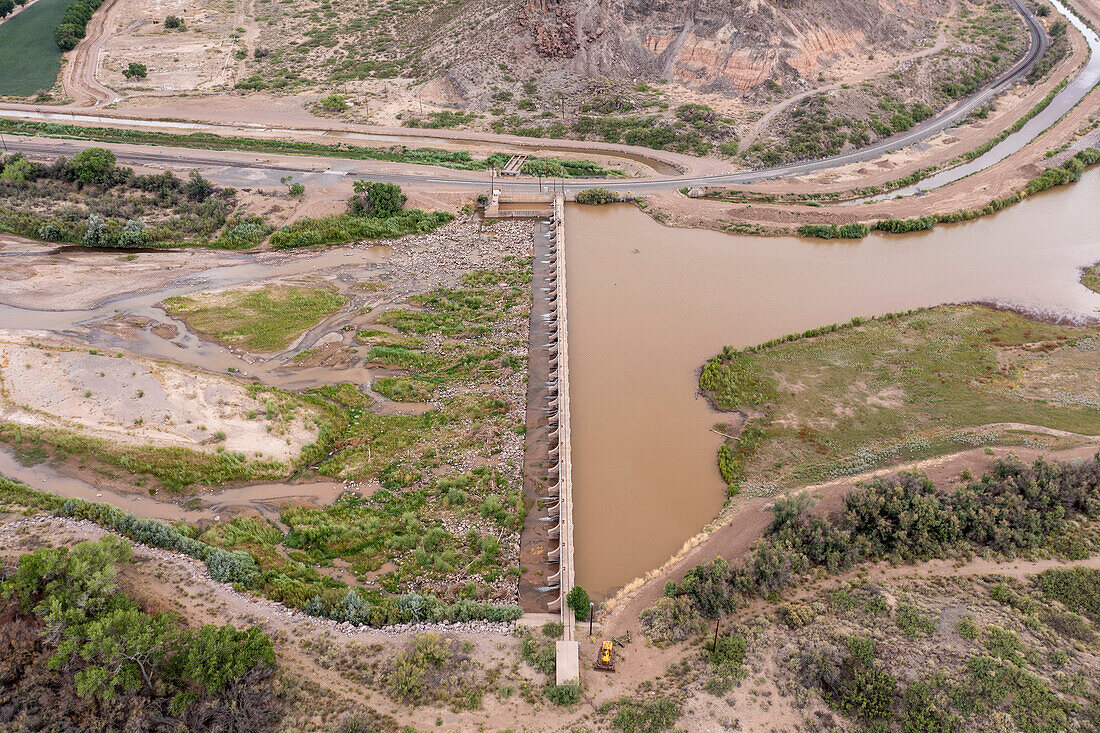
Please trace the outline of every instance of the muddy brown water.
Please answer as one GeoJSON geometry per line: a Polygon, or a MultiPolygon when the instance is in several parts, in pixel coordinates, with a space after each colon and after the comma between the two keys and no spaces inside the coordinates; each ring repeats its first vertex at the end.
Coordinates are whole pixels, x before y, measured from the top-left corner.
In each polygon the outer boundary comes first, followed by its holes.
{"type": "Polygon", "coordinates": [[[632,206],[570,207],[566,218],[570,244],[568,248],[575,544],[578,582],[600,599],[665,561],[720,511],[726,494],[715,464],[720,438],[709,429],[722,419],[696,393],[697,370],[726,344],[741,347],[805,329],[862,316],[952,302],[981,300],[1076,316],[1100,316],[1100,296],[1079,285],[1080,267],[1100,260],[1100,173],[1091,171],[1076,185],[1031,198],[992,217],[908,235],[870,236],[860,241],[749,237],[663,227],[632,206]]]}

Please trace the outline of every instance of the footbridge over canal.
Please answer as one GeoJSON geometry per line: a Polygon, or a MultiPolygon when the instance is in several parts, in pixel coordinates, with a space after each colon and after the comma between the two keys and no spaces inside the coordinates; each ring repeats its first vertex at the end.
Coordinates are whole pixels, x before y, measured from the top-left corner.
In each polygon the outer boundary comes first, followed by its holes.
{"type": "Polygon", "coordinates": [[[494,189],[485,211],[486,218],[536,218],[532,272],[532,307],[529,352],[529,370],[524,471],[528,512],[521,544],[521,562],[525,569],[520,584],[520,601],[526,613],[560,619],[565,631],[557,647],[557,684],[579,679],[579,643],[576,638],[574,614],[565,600],[575,581],[573,532],[569,372],[569,353],[566,266],[565,196],[561,193],[508,195],[494,189]]]}

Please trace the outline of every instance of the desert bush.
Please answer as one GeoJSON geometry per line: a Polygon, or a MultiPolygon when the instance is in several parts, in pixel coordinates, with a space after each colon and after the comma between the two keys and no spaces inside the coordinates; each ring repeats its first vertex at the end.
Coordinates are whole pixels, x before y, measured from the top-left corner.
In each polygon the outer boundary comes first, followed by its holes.
{"type": "Polygon", "coordinates": [[[1056,568],[1045,571],[1038,576],[1036,582],[1040,590],[1047,598],[1059,601],[1069,610],[1087,615],[1095,621],[1100,623],[1100,569],[1077,566],[1072,568],[1056,568]]]}
{"type": "MultiPolygon", "coordinates": [[[[1055,463],[1039,460],[1027,467],[1013,458],[997,461],[990,472],[948,492],[938,492],[927,477],[905,473],[889,478],[877,478],[845,497],[843,513],[838,521],[808,513],[809,504],[798,498],[777,500],[773,507],[776,515],[765,535],[739,563],[732,566],[722,560],[691,568],[679,586],[666,586],[666,596],[644,617],[662,640],[672,640],[667,633],[670,619],[691,619],[689,609],[712,617],[733,608],[743,599],[778,593],[817,567],[838,573],[860,562],[887,559],[908,562],[969,554],[982,549],[1009,555],[1045,548],[1054,550],[1064,545],[1063,538],[1075,531],[1077,520],[1100,515],[1100,462],[1096,457],[1082,462],[1055,463]],[[687,606],[671,605],[673,600],[687,602],[687,606]]],[[[1051,597],[1064,598],[1068,608],[1091,615],[1100,614],[1100,601],[1087,589],[1100,587],[1093,574],[1100,571],[1079,569],[1050,571],[1039,578],[1040,588],[1051,597]]],[[[935,624],[914,611],[903,611],[898,623],[918,634],[933,633],[935,624]]]]}
{"type": "Polygon", "coordinates": [[[600,707],[600,712],[607,713],[613,711],[614,715],[611,721],[613,727],[626,733],[651,733],[671,729],[681,717],[681,706],[677,701],[669,698],[657,696],[652,698],[632,698],[624,697],[600,707]]]}
{"type": "Polygon", "coordinates": [[[520,645],[521,657],[534,668],[549,678],[553,678],[556,670],[556,644],[551,640],[537,638],[529,632],[524,632],[520,645]]]}
{"type": "Polygon", "coordinates": [[[599,205],[608,204],[613,201],[613,194],[605,188],[599,187],[578,191],[575,196],[575,202],[588,205],[599,205]]]}
{"type": "Polygon", "coordinates": [[[556,705],[561,706],[570,706],[575,704],[580,700],[581,690],[579,683],[573,682],[569,682],[561,685],[551,685],[549,684],[544,687],[544,694],[546,698],[556,705]]]}
{"type": "Polygon", "coordinates": [[[674,598],[664,597],[659,600],[656,605],[643,611],[640,618],[644,634],[652,640],[661,643],[674,643],[686,640],[700,633],[703,628],[703,620],[693,603],[686,597],[681,596],[674,598]]]}
{"type": "MultiPolygon", "coordinates": [[[[15,602],[23,614],[38,616],[42,645],[28,656],[55,672],[48,685],[28,698],[40,704],[56,696],[61,708],[33,711],[28,706],[24,720],[64,718],[63,707],[80,707],[75,698],[95,700],[102,704],[96,719],[107,729],[175,729],[179,726],[168,722],[181,716],[198,721],[206,714],[225,715],[243,692],[238,684],[246,679],[260,695],[246,696],[257,709],[251,713],[231,713],[228,719],[255,730],[269,729],[275,719],[269,672],[276,660],[270,640],[257,626],[243,632],[230,625],[187,629],[173,613],[149,614],[120,590],[116,582],[118,568],[131,558],[129,544],[110,534],[97,541],[80,542],[71,549],[42,548],[20,557],[15,572],[2,582],[4,595],[15,602]],[[116,726],[110,718],[120,712],[112,703],[122,697],[125,716],[135,722],[116,726]],[[58,687],[67,687],[68,696],[56,692],[58,687]]],[[[16,675],[9,675],[6,684],[23,688],[15,697],[27,696],[30,687],[40,685],[28,673],[25,656],[16,675]]],[[[58,720],[56,725],[34,725],[44,729],[67,727],[58,720]]],[[[8,706],[5,716],[15,712],[8,706]]]]}
{"type": "Polygon", "coordinates": [[[816,615],[811,605],[806,603],[791,603],[780,606],[779,613],[780,617],[787,626],[793,629],[801,628],[812,623],[815,619],[816,615]]]}
{"type": "Polygon", "coordinates": [[[895,622],[900,629],[909,636],[916,638],[932,635],[936,629],[936,623],[924,615],[916,607],[901,603],[897,608],[895,616],[895,622]]]}
{"type": "Polygon", "coordinates": [[[956,629],[960,636],[965,639],[972,640],[978,637],[979,631],[975,621],[970,617],[965,617],[956,622],[956,629]]]}

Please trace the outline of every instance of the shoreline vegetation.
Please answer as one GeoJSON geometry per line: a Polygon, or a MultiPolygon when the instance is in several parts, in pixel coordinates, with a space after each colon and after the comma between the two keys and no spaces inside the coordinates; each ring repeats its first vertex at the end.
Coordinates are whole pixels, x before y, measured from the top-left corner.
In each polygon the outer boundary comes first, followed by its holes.
{"type": "Polygon", "coordinates": [[[938,213],[911,219],[896,219],[878,220],[872,224],[854,223],[839,225],[822,225],[808,224],[800,226],[796,233],[800,236],[830,239],[835,238],[860,239],[873,230],[891,233],[900,233],[933,229],[936,223],[954,223],[971,220],[997,212],[1028,197],[1056,186],[1066,185],[1078,181],[1086,170],[1100,161],[1100,149],[1090,147],[1076,153],[1060,166],[1046,169],[1042,174],[1033,178],[1021,189],[1007,196],[992,200],[982,208],[945,213],[938,213]]]}
{"type": "MultiPolygon", "coordinates": [[[[274,438],[292,427],[312,433],[288,460],[266,462],[224,447],[225,434],[213,434],[214,444],[208,451],[120,444],[67,431],[0,425],[0,440],[10,444],[20,464],[67,461],[152,494],[164,492],[188,508],[193,488],[244,480],[278,480],[309,474],[344,482],[347,489],[331,505],[280,505],[277,520],[235,515],[207,527],[146,521],[104,504],[62,499],[7,481],[0,501],[90,520],[144,543],[179,551],[208,563],[213,576],[315,616],[361,625],[515,620],[521,611],[514,604],[519,576],[518,537],[526,512],[522,491],[522,444],[526,335],[531,303],[530,227],[510,221],[496,226],[497,246],[476,261],[478,267],[454,272],[453,257],[475,237],[476,224],[460,224],[452,231],[427,235],[415,245],[430,257],[391,263],[395,270],[335,295],[319,283],[245,291],[231,289],[174,300],[199,331],[224,340],[247,339],[251,351],[283,345],[303,328],[348,303],[348,294],[390,292],[391,302],[368,318],[362,310],[354,340],[364,364],[386,371],[368,386],[348,382],[292,392],[258,384],[247,385],[250,402],[235,402],[243,420],[262,422],[274,438]],[[391,412],[378,408],[377,394],[399,402],[425,402],[428,409],[391,412]],[[414,267],[419,285],[411,294],[389,279],[414,267]]],[[[372,182],[359,187],[349,209],[366,214],[392,214],[406,202],[398,186],[372,182]]]]}
{"type": "Polygon", "coordinates": [[[109,533],[99,540],[79,542],[70,548],[39,547],[18,557],[15,567],[0,572],[0,616],[4,617],[3,642],[10,655],[5,664],[3,710],[5,722],[23,730],[66,729],[92,718],[99,729],[180,731],[209,730],[212,719],[224,722],[220,730],[272,730],[285,708],[274,683],[278,670],[272,639],[257,625],[243,631],[231,624],[191,627],[178,613],[151,608],[121,586],[119,575],[135,569],[131,544],[109,533]]]}
{"type": "Polygon", "coordinates": [[[523,614],[517,605],[498,605],[464,599],[449,604],[432,595],[412,593],[396,597],[380,597],[376,591],[363,593],[341,581],[318,574],[316,570],[305,574],[318,584],[318,594],[299,602],[271,591],[280,584],[292,582],[292,578],[276,571],[260,571],[261,564],[254,555],[242,550],[226,550],[204,541],[195,527],[182,523],[175,525],[155,520],[146,520],[112,506],[80,499],[68,498],[30,488],[24,484],[0,476],[0,506],[30,514],[41,511],[57,516],[90,521],[124,538],[152,547],[179,553],[203,562],[213,579],[282,603],[288,607],[308,614],[354,625],[379,627],[410,623],[453,623],[471,621],[512,622],[523,614]]]}
{"type": "Polygon", "coordinates": [[[148,247],[202,246],[218,249],[250,250],[268,241],[275,250],[374,239],[393,239],[412,234],[425,234],[454,220],[454,215],[445,211],[428,212],[404,208],[406,198],[396,185],[357,181],[356,196],[349,201],[347,213],[317,218],[307,218],[277,227],[267,222],[234,187],[217,187],[192,168],[186,181],[169,170],[159,174],[139,175],[131,168],[118,166],[113,151],[94,147],[82,150],[69,159],[61,157],[48,164],[31,161],[22,152],[0,157],[0,230],[41,241],[106,248],[129,249],[148,247]],[[395,205],[361,206],[362,191],[380,187],[390,193],[395,205]]]}
{"type": "Polygon", "coordinates": [[[1083,269],[1080,281],[1084,286],[1095,292],[1100,293],[1100,262],[1083,269]]]}

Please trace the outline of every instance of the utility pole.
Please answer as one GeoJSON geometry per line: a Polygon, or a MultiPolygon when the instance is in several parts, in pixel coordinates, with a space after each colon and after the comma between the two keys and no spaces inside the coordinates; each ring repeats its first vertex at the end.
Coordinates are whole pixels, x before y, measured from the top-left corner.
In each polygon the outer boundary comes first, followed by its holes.
{"type": "Polygon", "coordinates": [[[718,635],[719,629],[720,619],[716,619],[716,623],[714,639],[712,647],[712,652],[716,652],[718,635]]]}
{"type": "Polygon", "coordinates": [[[590,602],[590,611],[589,615],[590,625],[590,637],[593,636],[593,629],[594,607],[594,602],[590,602]]]}
{"type": "Polygon", "coordinates": [[[8,151],[6,146],[6,142],[1,132],[0,134],[0,144],[2,144],[4,152],[7,153],[8,151]]]}

